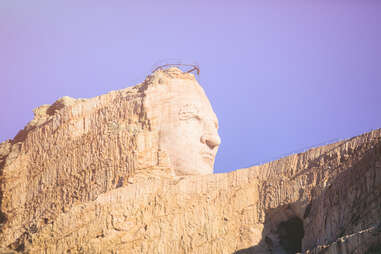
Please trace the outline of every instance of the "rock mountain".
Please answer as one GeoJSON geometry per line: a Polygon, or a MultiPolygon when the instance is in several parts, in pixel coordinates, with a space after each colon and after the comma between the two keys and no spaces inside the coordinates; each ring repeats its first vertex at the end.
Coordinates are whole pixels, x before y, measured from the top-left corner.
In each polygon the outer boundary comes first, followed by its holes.
{"type": "Polygon", "coordinates": [[[44,105],[34,110],[34,119],[12,139],[0,144],[0,253],[253,253],[381,253],[381,129],[346,140],[313,149],[261,165],[222,174],[212,174],[214,160],[220,141],[218,134],[218,121],[203,91],[192,74],[171,68],[156,71],[139,85],[89,99],[61,98],[51,105],[44,105]]]}

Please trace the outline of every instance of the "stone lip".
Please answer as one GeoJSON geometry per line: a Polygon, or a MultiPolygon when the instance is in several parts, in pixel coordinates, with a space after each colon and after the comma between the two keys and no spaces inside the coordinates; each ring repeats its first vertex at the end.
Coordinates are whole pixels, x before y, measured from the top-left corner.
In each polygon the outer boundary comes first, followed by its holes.
{"type": "Polygon", "coordinates": [[[267,163],[227,173],[192,176],[175,176],[167,153],[157,147],[159,127],[151,107],[146,100],[148,94],[174,78],[193,83],[194,75],[174,68],[157,70],[139,85],[88,99],[77,99],[63,97],[51,105],[44,105],[36,109],[34,119],[14,139],[0,143],[0,253],[4,250],[34,253],[65,253],[69,251],[77,253],[110,253],[116,250],[121,253],[241,253],[248,251],[263,253],[289,250],[293,248],[309,249],[311,253],[318,253],[324,247],[334,253],[340,253],[339,245],[343,243],[347,250],[367,251],[381,242],[378,228],[381,210],[381,129],[332,144],[311,149],[303,153],[295,154],[267,163]],[[303,239],[291,239],[284,236],[290,221],[304,226],[297,234],[303,239]]]}

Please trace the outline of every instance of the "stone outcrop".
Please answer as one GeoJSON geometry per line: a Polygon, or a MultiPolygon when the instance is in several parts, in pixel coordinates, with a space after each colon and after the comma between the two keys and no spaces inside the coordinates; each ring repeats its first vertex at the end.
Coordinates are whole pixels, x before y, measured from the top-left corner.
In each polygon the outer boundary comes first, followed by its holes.
{"type": "MultiPolygon", "coordinates": [[[[76,99],[64,97],[51,105],[44,105],[35,110],[35,117],[15,138],[0,144],[0,177],[1,182],[0,211],[0,251],[38,253],[294,253],[299,250],[308,253],[371,253],[381,246],[381,129],[336,143],[316,148],[261,165],[222,174],[193,175],[181,176],[173,165],[174,157],[160,146],[160,127],[167,118],[161,120],[158,105],[171,99],[170,95],[161,95],[170,82],[189,84],[197,82],[191,74],[172,69],[155,71],[142,84],[89,99],[76,99]]],[[[214,141],[209,147],[214,154],[219,143],[213,128],[205,139],[214,141]]],[[[181,117],[198,112],[188,103],[185,110],[181,109],[181,117]]],[[[208,112],[205,122],[212,123],[213,114],[208,112]]],[[[208,167],[200,161],[200,167],[208,167]]]]}
{"type": "Polygon", "coordinates": [[[367,229],[348,235],[341,237],[334,242],[327,245],[321,245],[311,250],[306,251],[307,254],[316,254],[320,253],[333,254],[339,253],[342,254],[360,254],[364,253],[369,254],[376,254],[381,252],[381,224],[378,224],[378,226],[373,226],[367,229]]]}

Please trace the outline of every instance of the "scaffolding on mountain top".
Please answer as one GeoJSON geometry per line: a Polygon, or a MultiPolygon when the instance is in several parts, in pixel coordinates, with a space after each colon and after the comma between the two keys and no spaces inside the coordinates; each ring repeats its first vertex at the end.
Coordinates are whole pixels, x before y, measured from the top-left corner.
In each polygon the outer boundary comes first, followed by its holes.
{"type": "Polygon", "coordinates": [[[156,68],[155,68],[153,72],[158,71],[156,70],[161,70],[172,67],[187,67],[187,68],[191,67],[191,69],[187,71],[184,72],[189,73],[190,73],[195,71],[198,76],[200,73],[200,69],[198,65],[190,64],[163,64],[165,65],[161,65],[156,68]]]}

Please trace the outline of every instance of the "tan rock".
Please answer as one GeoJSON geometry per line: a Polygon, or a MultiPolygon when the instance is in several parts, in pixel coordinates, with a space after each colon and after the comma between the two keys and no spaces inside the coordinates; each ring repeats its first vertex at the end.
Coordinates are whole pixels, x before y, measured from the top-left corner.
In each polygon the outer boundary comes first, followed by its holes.
{"type": "Polygon", "coordinates": [[[266,164],[223,174],[211,174],[215,155],[220,141],[217,131],[217,119],[202,89],[192,75],[173,68],[154,72],[142,84],[89,99],[62,98],[52,105],[45,105],[35,110],[35,118],[13,139],[0,144],[1,200],[1,220],[0,247],[3,252],[13,250],[37,253],[247,253],[275,253],[294,252],[300,248],[311,252],[344,253],[337,245],[342,242],[349,254],[354,249],[367,251],[380,243],[381,187],[381,129],[354,138],[289,156],[266,164]]]}

